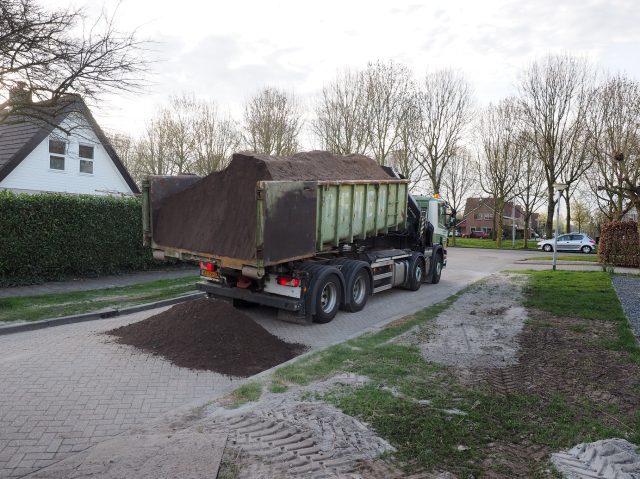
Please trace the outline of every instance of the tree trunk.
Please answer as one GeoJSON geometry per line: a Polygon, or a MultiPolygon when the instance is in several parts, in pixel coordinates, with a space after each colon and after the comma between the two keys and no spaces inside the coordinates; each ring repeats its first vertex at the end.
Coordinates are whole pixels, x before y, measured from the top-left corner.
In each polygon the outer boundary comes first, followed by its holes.
{"type": "Polygon", "coordinates": [[[530,219],[531,213],[527,210],[526,209],[524,216],[524,229],[523,233],[524,239],[524,249],[527,250],[528,248],[528,240],[530,235],[529,226],[530,219]]]}
{"type": "Polygon", "coordinates": [[[566,234],[571,233],[571,218],[570,197],[568,189],[567,187],[566,194],[566,208],[567,212],[566,221],[566,234]]]}
{"type": "Polygon", "coordinates": [[[500,200],[495,203],[496,207],[494,216],[498,215],[497,221],[496,244],[497,248],[501,248],[502,246],[503,227],[504,213],[503,215],[504,209],[504,200],[500,200]]]}
{"type": "Polygon", "coordinates": [[[555,210],[554,191],[553,187],[551,186],[548,192],[548,204],[546,226],[545,224],[546,236],[548,238],[552,238],[554,233],[553,223],[555,210]]]}

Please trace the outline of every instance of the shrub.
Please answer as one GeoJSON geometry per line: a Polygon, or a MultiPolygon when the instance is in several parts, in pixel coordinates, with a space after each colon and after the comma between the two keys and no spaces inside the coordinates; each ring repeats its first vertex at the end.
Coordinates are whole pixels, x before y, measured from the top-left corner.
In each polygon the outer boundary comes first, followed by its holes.
{"type": "Polygon", "coordinates": [[[142,247],[141,199],[137,198],[119,198],[103,196],[82,196],[48,193],[31,195],[0,192],[0,286],[27,284],[75,276],[87,276],[118,273],[124,271],[145,269],[153,263],[150,249],[142,247]]]}
{"type": "Polygon", "coordinates": [[[632,221],[614,221],[604,225],[601,229],[600,243],[598,249],[599,259],[602,264],[609,264],[619,266],[636,267],[640,267],[640,239],[638,234],[637,223],[632,221]]]}

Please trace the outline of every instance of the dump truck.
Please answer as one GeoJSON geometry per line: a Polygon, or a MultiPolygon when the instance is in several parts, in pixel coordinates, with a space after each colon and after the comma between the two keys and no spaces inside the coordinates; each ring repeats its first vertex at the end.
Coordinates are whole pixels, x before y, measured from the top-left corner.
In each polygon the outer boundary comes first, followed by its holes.
{"type": "Polygon", "coordinates": [[[158,259],[174,258],[199,263],[201,280],[195,285],[210,296],[242,304],[255,303],[278,308],[278,318],[301,323],[327,323],[335,317],[339,309],[354,312],[362,310],[370,296],[396,287],[417,292],[423,283],[438,283],[447,260],[446,244],[449,216],[446,202],[437,197],[414,197],[408,193],[409,182],[389,168],[380,167],[374,160],[362,155],[337,156],[326,152],[312,151],[283,158],[253,154],[235,154],[227,168],[202,178],[195,176],[149,176],[143,183],[143,241],[158,259]]]}

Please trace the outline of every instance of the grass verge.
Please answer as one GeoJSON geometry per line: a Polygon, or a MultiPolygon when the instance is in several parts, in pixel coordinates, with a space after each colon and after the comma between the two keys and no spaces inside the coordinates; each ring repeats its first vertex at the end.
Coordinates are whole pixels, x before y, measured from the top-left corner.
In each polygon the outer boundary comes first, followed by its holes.
{"type": "Polygon", "coordinates": [[[237,408],[248,402],[253,402],[258,400],[262,393],[262,385],[255,382],[247,383],[234,390],[227,398],[229,402],[225,402],[225,406],[229,409],[237,408]]]}
{"type": "MultiPolygon", "coordinates": [[[[598,263],[598,256],[591,254],[584,254],[582,255],[558,255],[557,258],[558,261],[570,261],[591,262],[598,263]]],[[[533,256],[535,257],[525,258],[525,260],[533,261],[544,260],[548,260],[550,261],[554,258],[551,256],[533,256]]]]}
{"type": "MultiPolygon", "coordinates": [[[[576,400],[557,392],[542,395],[522,392],[498,394],[485,386],[471,387],[462,385],[447,366],[424,361],[417,346],[400,341],[390,341],[412,329],[425,338],[430,334],[432,321],[460,297],[464,291],[413,316],[392,323],[381,331],[359,337],[278,369],[273,378],[279,384],[294,383],[303,385],[339,372],[349,372],[367,376],[371,380],[360,388],[340,387],[318,396],[351,415],[360,418],[396,447],[395,459],[406,472],[442,470],[449,471],[462,478],[498,474],[502,477],[548,477],[547,452],[569,448],[580,442],[588,442],[609,437],[623,437],[635,443],[640,442],[640,412],[631,416],[618,414],[614,408],[603,411],[602,405],[587,397],[576,400]],[[532,458],[532,451],[543,451],[540,457],[532,458]]],[[[584,315],[622,322],[621,311],[607,275],[570,272],[550,284],[542,272],[532,272],[528,303],[534,307],[544,306],[557,314],[584,315]],[[594,314],[593,303],[607,302],[594,314]],[[577,274],[577,282],[570,278],[577,274]]]]}
{"type": "Polygon", "coordinates": [[[159,280],[127,286],[94,290],[0,299],[0,321],[31,321],[58,317],[89,312],[111,307],[123,307],[157,301],[178,296],[185,293],[193,291],[197,276],[191,276],[182,278],[159,280]]]}
{"type": "Polygon", "coordinates": [[[531,275],[530,290],[525,306],[549,312],[559,316],[565,316],[596,320],[615,321],[618,339],[607,341],[605,346],[610,349],[625,351],[630,354],[633,360],[640,363],[640,350],[613,286],[609,274],[604,272],[560,271],[537,271],[526,273],[531,275]]]}
{"type": "MultiPolygon", "coordinates": [[[[448,245],[450,247],[466,247],[488,249],[497,249],[497,243],[495,240],[474,238],[455,238],[455,244],[452,244],[451,238],[449,238],[448,245]]],[[[524,240],[520,239],[515,241],[515,248],[512,244],[511,239],[504,239],[502,243],[501,249],[524,249],[524,240]]],[[[537,250],[537,240],[529,240],[527,250],[537,250]]]]}

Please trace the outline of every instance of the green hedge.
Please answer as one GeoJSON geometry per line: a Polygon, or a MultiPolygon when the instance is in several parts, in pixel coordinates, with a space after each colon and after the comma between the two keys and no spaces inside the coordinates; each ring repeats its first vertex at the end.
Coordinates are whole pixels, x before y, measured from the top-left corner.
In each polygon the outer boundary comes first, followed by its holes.
{"type": "Polygon", "coordinates": [[[27,284],[70,277],[103,275],[148,268],[153,262],[150,249],[142,247],[141,199],[137,198],[124,198],[68,195],[47,193],[31,195],[6,192],[0,192],[0,286],[6,286],[27,284]]]}
{"type": "Polygon", "coordinates": [[[608,264],[617,266],[636,267],[640,267],[640,239],[638,233],[636,222],[628,221],[613,221],[602,226],[600,241],[598,249],[599,259],[602,264],[608,264]]]}

